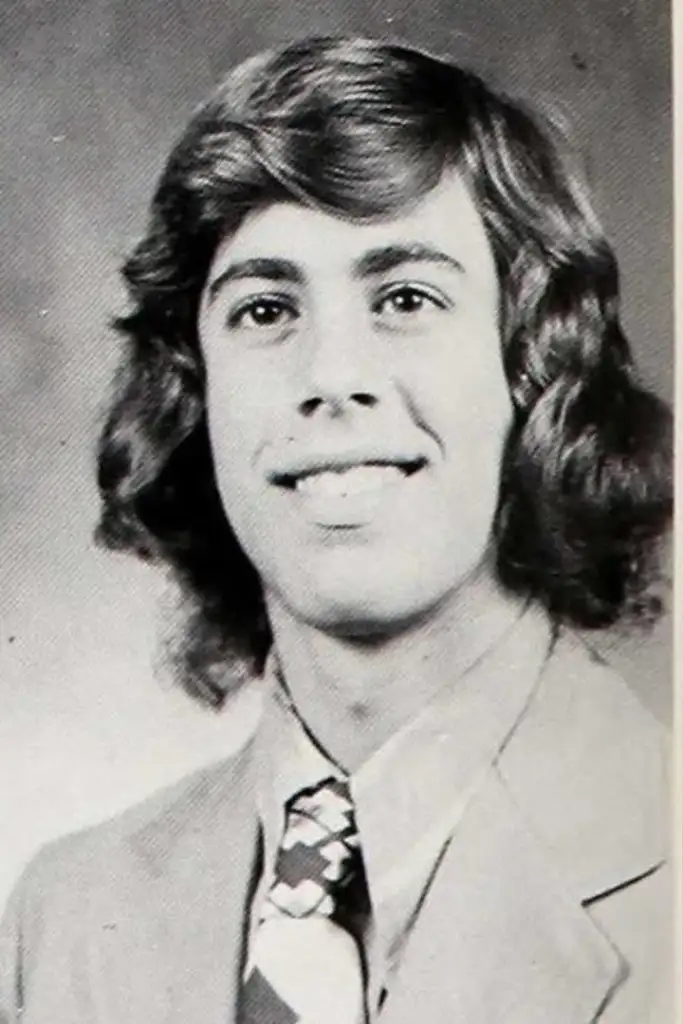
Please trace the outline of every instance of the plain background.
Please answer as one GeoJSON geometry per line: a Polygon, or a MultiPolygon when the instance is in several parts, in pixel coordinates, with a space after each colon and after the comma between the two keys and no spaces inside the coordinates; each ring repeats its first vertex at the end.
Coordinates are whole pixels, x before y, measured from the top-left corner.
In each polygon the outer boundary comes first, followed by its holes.
{"type": "MultiPolygon", "coordinates": [[[[672,393],[670,14],[665,0],[423,0],[419,2],[348,0],[248,0],[2,0],[0,27],[2,154],[0,217],[4,232],[0,278],[0,823],[0,904],[22,864],[40,842],[104,817],[235,746],[258,711],[247,696],[222,716],[200,711],[174,689],[159,663],[154,638],[171,605],[159,575],[124,558],[95,551],[90,538],[98,510],[93,482],[93,443],[118,345],[105,325],[123,303],[116,268],[143,226],[146,207],[167,150],[198,101],[231,64],[263,46],[313,32],[391,36],[459,59],[512,91],[553,112],[567,123],[594,189],[597,207],[621,261],[625,323],[646,380],[667,399],[672,393]]],[[[670,619],[665,619],[648,639],[595,638],[662,722],[670,719],[670,619]]]]}

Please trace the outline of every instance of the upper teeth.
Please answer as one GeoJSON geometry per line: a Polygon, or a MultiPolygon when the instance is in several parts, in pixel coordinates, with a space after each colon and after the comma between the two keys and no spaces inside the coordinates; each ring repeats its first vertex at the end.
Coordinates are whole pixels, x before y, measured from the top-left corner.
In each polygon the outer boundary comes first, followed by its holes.
{"type": "Polygon", "coordinates": [[[303,494],[313,494],[338,495],[357,494],[375,489],[404,478],[404,472],[396,465],[361,465],[345,469],[320,471],[298,478],[296,485],[297,491],[303,494]]]}

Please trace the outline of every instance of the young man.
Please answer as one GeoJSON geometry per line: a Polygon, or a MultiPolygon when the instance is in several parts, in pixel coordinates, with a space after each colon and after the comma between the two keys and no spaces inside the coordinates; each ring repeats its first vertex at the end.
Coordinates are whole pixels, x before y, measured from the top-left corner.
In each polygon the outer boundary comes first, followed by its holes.
{"type": "Polygon", "coordinates": [[[548,132],[470,73],[411,50],[355,40],[312,40],[261,55],[239,67],[197,113],[170,158],[154,199],[149,231],[124,268],[134,307],[118,324],[130,343],[100,453],[104,541],[171,565],[191,602],[183,669],[191,693],[218,706],[238,681],[263,689],[263,716],[255,735],[231,761],[202,772],[114,821],[54,845],[37,858],[17,889],[6,921],[0,1003],[4,1021],[44,1022],[325,1022],[578,1024],[656,1020],[667,960],[666,836],[659,731],[622,682],[574,637],[570,625],[597,627],[648,612],[651,560],[670,513],[666,410],[638,385],[618,319],[617,266],[579,182],[564,167],[548,132]]]}

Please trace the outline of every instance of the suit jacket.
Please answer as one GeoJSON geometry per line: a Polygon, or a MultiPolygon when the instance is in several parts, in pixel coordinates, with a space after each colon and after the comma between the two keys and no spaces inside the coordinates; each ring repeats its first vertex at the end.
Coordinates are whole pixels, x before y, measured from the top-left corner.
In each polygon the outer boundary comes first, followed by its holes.
{"type": "MultiPolygon", "coordinates": [[[[570,635],[558,642],[533,698],[498,756],[475,789],[437,868],[380,1017],[387,1024],[542,1024],[663,1024],[672,1019],[660,1001],[659,969],[668,962],[669,901],[665,893],[667,840],[660,730],[620,679],[570,635]]],[[[253,749],[249,742],[231,760],[199,772],[113,821],[51,845],[31,864],[12,897],[0,948],[0,1020],[5,1024],[228,1024],[232,1021],[244,958],[244,938],[251,896],[259,874],[260,835],[255,806],[253,749]]]]}

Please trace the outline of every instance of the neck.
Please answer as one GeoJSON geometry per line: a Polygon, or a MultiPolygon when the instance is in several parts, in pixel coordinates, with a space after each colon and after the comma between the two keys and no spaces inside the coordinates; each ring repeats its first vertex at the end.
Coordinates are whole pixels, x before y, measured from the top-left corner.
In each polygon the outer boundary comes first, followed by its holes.
{"type": "Polygon", "coordinates": [[[426,620],[401,632],[370,638],[345,637],[331,634],[297,619],[277,599],[267,601],[277,658],[299,715],[324,751],[349,772],[356,770],[378,747],[442,691],[457,686],[457,679],[494,646],[521,615],[523,607],[520,601],[504,594],[488,574],[476,578],[426,620]]]}

